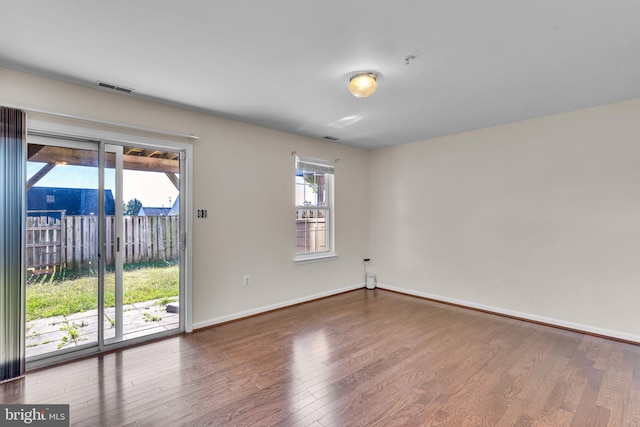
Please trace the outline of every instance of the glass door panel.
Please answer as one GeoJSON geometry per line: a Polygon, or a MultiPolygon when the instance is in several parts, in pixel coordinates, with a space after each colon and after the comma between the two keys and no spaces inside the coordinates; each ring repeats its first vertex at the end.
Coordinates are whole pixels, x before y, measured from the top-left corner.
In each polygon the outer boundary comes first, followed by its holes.
{"type": "MultiPolygon", "coordinates": [[[[98,339],[98,293],[99,191],[98,144],[32,136],[28,136],[26,238],[26,359],[47,356],[97,345],[98,339]]],[[[113,202],[105,192],[105,204],[113,202]]]]}
{"type": "MultiPolygon", "coordinates": [[[[115,155],[116,163],[114,169],[113,185],[108,181],[109,174],[105,173],[105,187],[112,185],[115,191],[116,208],[113,220],[106,215],[107,239],[112,239],[106,242],[105,317],[105,338],[112,337],[116,341],[135,339],[180,328],[179,313],[180,280],[179,179],[180,158],[179,153],[133,146],[123,146],[115,155]]],[[[116,147],[107,146],[107,153],[114,151],[116,147]]]]}

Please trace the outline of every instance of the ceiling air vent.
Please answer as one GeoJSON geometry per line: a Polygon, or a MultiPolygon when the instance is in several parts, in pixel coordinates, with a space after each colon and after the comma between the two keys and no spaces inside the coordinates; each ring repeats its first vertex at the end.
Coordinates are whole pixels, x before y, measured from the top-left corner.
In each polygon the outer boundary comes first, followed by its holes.
{"type": "Polygon", "coordinates": [[[130,93],[134,91],[134,89],[129,88],[113,84],[100,81],[97,81],[97,85],[100,87],[125,93],[130,93]]]}
{"type": "Polygon", "coordinates": [[[339,139],[339,138],[331,136],[324,136],[323,139],[331,141],[338,141],[339,139]]]}

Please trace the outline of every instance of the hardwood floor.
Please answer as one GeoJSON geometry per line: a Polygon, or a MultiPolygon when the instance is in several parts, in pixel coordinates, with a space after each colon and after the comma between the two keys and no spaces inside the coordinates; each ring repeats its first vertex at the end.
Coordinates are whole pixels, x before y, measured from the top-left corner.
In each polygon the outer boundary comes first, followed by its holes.
{"type": "Polygon", "coordinates": [[[24,379],[0,386],[1,403],[70,403],[71,425],[102,426],[325,426],[640,426],[640,346],[623,343],[454,307],[386,291],[363,289],[178,337],[29,373],[24,379]]]}

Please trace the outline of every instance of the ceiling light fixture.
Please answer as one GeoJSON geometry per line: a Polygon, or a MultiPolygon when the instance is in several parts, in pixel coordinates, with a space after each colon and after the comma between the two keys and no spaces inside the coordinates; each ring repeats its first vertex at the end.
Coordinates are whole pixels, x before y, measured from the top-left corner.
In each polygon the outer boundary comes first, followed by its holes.
{"type": "Polygon", "coordinates": [[[350,93],[356,97],[361,98],[366,98],[372,95],[376,91],[377,87],[376,74],[369,72],[361,73],[353,75],[350,79],[349,85],[349,89],[350,93]]]}

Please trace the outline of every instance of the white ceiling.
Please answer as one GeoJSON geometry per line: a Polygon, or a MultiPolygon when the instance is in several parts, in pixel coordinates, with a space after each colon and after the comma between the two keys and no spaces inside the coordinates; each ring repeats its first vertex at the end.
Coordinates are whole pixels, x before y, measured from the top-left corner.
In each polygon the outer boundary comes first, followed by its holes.
{"type": "Polygon", "coordinates": [[[137,0],[98,1],[94,0],[0,0],[0,65],[93,86],[99,80],[135,89],[134,95],[176,104],[226,117],[317,138],[331,136],[348,145],[372,149],[640,97],[640,0],[371,0],[367,1],[249,0],[137,0]],[[346,91],[350,74],[365,70],[379,74],[378,91],[368,99],[356,99],[346,91]],[[416,56],[407,66],[403,58],[409,55],[416,56]]]}

